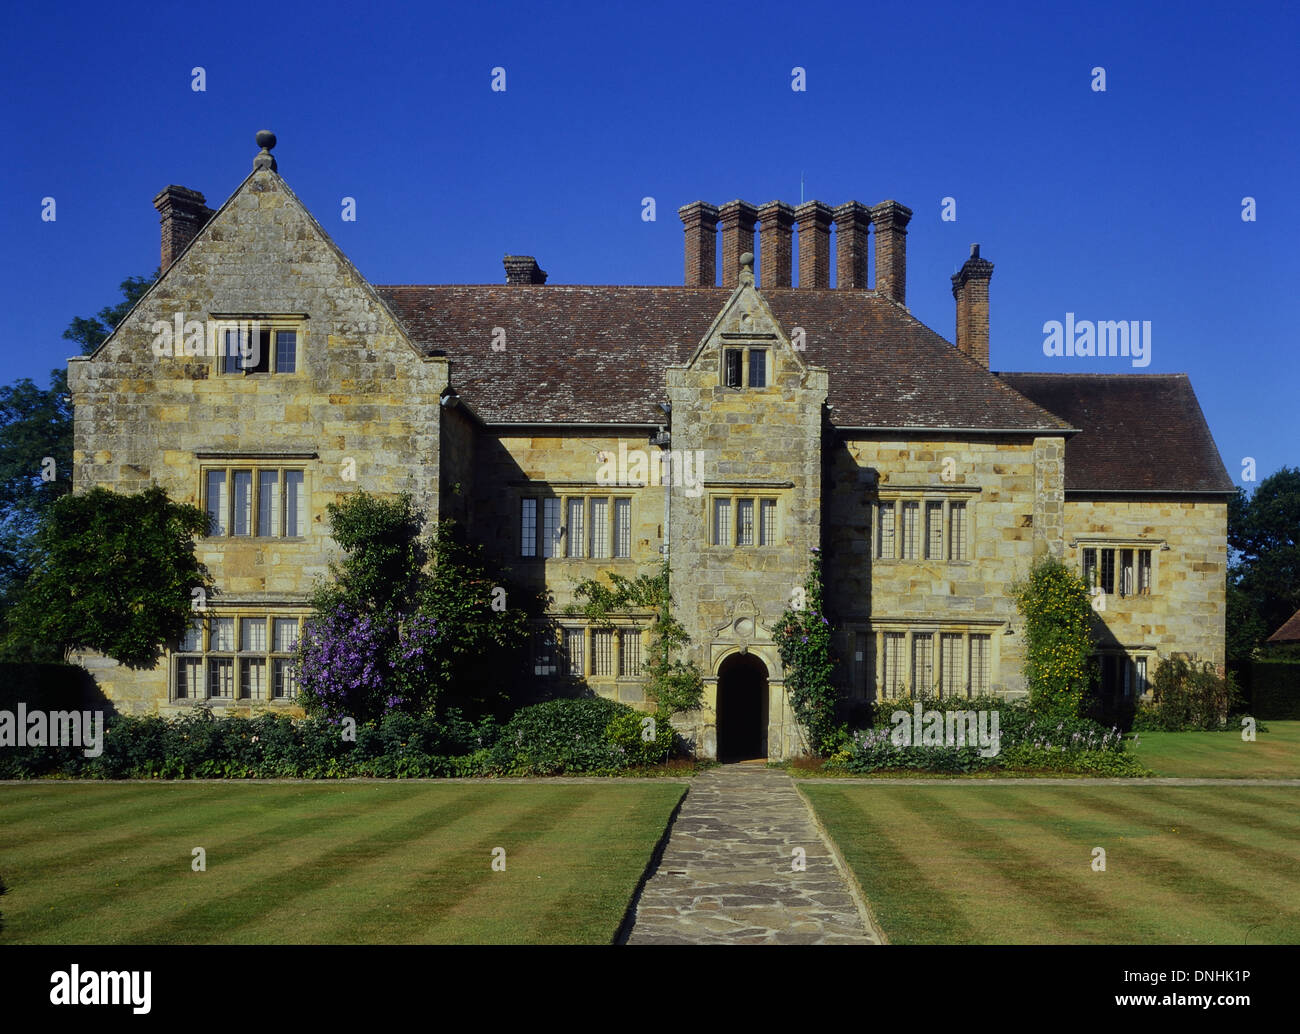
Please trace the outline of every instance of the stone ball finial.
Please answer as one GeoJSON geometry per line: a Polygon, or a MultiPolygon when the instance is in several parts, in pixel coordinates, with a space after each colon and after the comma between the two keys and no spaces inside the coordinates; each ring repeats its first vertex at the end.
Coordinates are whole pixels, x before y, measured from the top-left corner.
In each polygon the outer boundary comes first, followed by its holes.
{"type": "Polygon", "coordinates": [[[747,251],[740,256],[740,263],[742,267],[748,267],[752,269],[755,258],[754,253],[747,251]]]}
{"type": "Polygon", "coordinates": [[[259,147],[266,150],[272,149],[276,146],[277,140],[276,136],[272,131],[266,130],[257,131],[256,138],[256,142],[259,147]]]}

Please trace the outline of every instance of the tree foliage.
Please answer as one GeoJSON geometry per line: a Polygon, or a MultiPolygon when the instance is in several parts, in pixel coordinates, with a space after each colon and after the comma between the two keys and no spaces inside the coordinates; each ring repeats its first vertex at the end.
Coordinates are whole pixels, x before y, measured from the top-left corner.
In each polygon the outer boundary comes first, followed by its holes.
{"type": "Polygon", "coordinates": [[[192,620],[192,589],[212,587],[206,571],[195,555],[194,537],[206,532],[207,515],[193,506],[171,502],[160,487],[154,486],[136,495],[122,495],[103,488],[59,498],[47,509],[34,535],[33,569],[12,612],[3,652],[12,660],[63,660],[71,649],[93,649],[131,668],[150,668],[156,663],[163,643],[181,638],[192,620]]]}
{"type": "Polygon", "coordinates": [[[585,616],[596,627],[613,628],[611,615],[638,610],[651,610],[655,616],[650,628],[651,639],[644,668],[649,678],[647,693],[665,716],[699,708],[702,702],[703,680],[697,665],[676,656],[690,643],[690,636],[673,613],[670,586],[670,568],[665,560],[654,574],[642,573],[632,580],[614,572],[608,573],[609,585],[593,579],[584,580],[575,587],[574,594],[579,603],[569,605],[567,613],[585,616]]]}
{"type": "Polygon", "coordinates": [[[808,731],[811,747],[819,753],[829,753],[834,747],[837,727],[836,708],[838,693],[833,681],[836,663],[831,651],[832,628],[824,610],[820,550],[814,550],[809,572],[803,588],[777,622],[773,634],[785,672],[785,684],[795,716],[808,731]]]}
{"type": "Polygon", "coordinates": [[[464,543],[451,520],[442,521],[431,549],[420,540],[423,520],[408,495],[385,499],[359,492],[327,507],[334,539],[343,550],[342,561],[331,565],[332,581],[316,590],[313,613],[298,651],[299,702],[310,714],[367,721],[396,712],[434,716],[454,707],[481,714],[504,709],[511,697],[510,690],[528,634],[527,598],[516,599],[512,606],[502,579],[491,575],[480,551],[464,543]]]}
{"type": "Polygon", "coordinates": [[[1040,715],[1073,718],[1079,715],[1090,687],[1090,660],[1094,647],[1091,631],[1092,609],[1086,584],[1057,558],[1047,555],[1036,561],[1027,580],[1012,587],[1012,595],[1024,619],[1025,651],[1024,674],[1029,688],[1031,706],[1040,715]]]}
{"type": "Polygon", "coordinates": [[[1228,583],[1228,659],[1239,670],[1258,646],[1300,608],[1300,468],[1283,468],[1259,483],[1249,498],[1241,489],[1228,505],[1228,543],[1231,553],[1228,583]]]}
{"type": "MultiPolygon", "coordinates": [[[[57,499],[72,492],[73,413],[65,369],[51,370],[48,389],[41,389],[31,378],[23,378],[0,388],[0,612],[7,613],[31,570],[30,549],[40,516],[57,499]]],[[[75,342],[83,355],[97,349],[156,280],[157,272],[147,277],[129,277],[121,283],[122,300],[91,317],[75,317],[64,332],[63,339],[75,342]]]]}

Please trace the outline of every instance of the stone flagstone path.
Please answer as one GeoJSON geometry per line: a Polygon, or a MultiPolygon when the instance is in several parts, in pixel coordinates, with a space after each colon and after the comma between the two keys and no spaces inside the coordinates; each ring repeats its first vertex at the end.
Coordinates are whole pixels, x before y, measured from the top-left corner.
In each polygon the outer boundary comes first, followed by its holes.
{"type": "Polygon", "coordinates": [[[695,777],[673,825],[660,863],[644,887],[627,944],[878,944],[882,941],[870,921],[855,886],[851,886],[790,776],[757,763],[723,766],[695,777]],[[794,848],[803,848],[805,869],[796,869],[794,848]]]}

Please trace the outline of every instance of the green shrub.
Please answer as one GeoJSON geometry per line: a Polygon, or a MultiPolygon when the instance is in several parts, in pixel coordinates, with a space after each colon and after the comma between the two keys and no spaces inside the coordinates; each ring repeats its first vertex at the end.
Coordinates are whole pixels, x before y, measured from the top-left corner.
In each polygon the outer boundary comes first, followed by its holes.
{"type": "Polygon", "coordinates": [[[627,766],[644,766],[660,764],[669,756],[674,747],[675,735],[667,714],[661,712],[653,715],[632,712],[614,717],[606,727],[604,738],[618,750],[622,751],[627,766]],[[654,735],[648,741],[644,735],[652,728],[654,735]],[[651,728],[644,723],[650,718],[654,723],[651,728]]]}
{"type": "Polygon", "coordinates": [[[1152,681],[1152,704],[1140,706],[1134,717],[1133,729],[1139,731],[1158,730],[1165,731],[1212,730],[1229,728],[1228,717],[1243,705],[1232,675],[1219,676],[1208,662],[1197,668],[1181,658],[1161,659],[1152,681]]]}
{"type": "Polygon", "coordinates": [[[627,767],[627,754],[607,738],[605,733],[611,721],[620,716],[638,713],[628,706],[600,697],[548,701],[523,708],[510,719],[490,753],[486,769],[493,774],[510,776],[562,774],[568,772],[607,773],[627,767]]]}

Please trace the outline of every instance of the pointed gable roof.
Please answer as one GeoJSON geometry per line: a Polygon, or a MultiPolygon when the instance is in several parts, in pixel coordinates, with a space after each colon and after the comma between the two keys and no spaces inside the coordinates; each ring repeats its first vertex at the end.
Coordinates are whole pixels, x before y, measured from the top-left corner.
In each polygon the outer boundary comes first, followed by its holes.
{"type": "MultiPolygon", "coordinates": [[[[573,423],[654,425],[663,421],[656,403],[665,399],[666,368],[687,362],[733,293],[725,288],[551,285],[412,285],[375,288],[424,351],[450,357],[452,385],[471,408],[489,423],[573,423]],[[505,330],[505,350],[492,351],[493,328],[505,330]]],[[[832,421],[839,427],[936,429],[1068,433],[1071,425],[1017,393],[892,301],[869,290],[789,289],[759,290],[787,337],[798,327],[804,330],[803,363],[828,369],[832,421]]]]}
{"type": "Polygon", "coordinates": [[[1269,637],[1266,642],[1275,644],[1300,643],[1300,609],[1295,614],[1269,637]]]}

